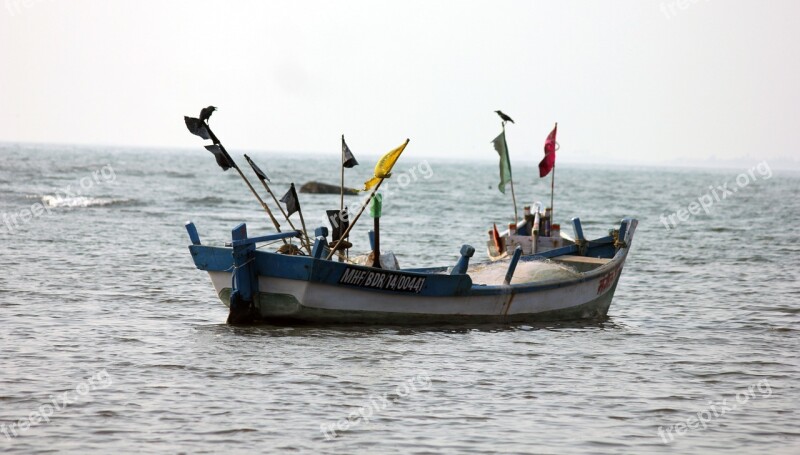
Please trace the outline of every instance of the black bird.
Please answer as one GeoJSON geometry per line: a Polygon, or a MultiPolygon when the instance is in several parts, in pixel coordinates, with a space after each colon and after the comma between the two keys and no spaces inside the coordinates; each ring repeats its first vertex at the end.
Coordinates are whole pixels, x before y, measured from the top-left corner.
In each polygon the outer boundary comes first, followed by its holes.
{"type": "Polygon", "coordinates": [[[512,119],[501,111],[499,110],[494,111],[499,115],[504,122],[509,122],[514,123],[513,119],[512,119]]]}
{"type": "Polygon", "coordinates": [[[209,119],[213,112],[217,110],[217,108],[213,106],[208,106],[208,107],[201,109],[200,115],[199,116],[199,120],[207,123],[209,119]]]}

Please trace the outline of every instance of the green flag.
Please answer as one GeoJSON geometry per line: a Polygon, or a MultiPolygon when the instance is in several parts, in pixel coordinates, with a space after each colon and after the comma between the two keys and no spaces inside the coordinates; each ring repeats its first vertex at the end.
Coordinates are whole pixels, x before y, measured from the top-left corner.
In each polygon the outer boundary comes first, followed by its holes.
{"type": "Polygon", "coordinates": [[[382,193],[376,193],[371,201],[370,212],[371,217],[376,218],[380,218],[382,210],[382,193]]]}
{"type": "Polygon", "coordinates": [[[500,181],[498,188],[501,192],[505,194],[505,185],[510,182],[512,178],[511,169],[505,136],[505,131],[503,131],[498,137],[493,140],[494,147],[500,157],[500,181]]]}

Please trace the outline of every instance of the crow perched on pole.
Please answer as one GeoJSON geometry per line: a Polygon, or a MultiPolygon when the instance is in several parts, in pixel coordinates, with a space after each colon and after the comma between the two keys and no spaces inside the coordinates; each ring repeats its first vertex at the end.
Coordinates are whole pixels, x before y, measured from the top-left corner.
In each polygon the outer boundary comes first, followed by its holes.
{"type": "Polygon", "coordinates": [[[509,122],[514,123],[513,119],[512,119],[501,111],[499,110],[494,111],[496,112],[504,122],[509,122]]]}
{"type": "Polygon", "coordinates": [[[208,123],[208,121],[213,112],[217,110],[217,108],[213,106],[208,106],[208,107],[201,109],[200,115],[199,116],[199,120],[203,122],[208,123]]]}

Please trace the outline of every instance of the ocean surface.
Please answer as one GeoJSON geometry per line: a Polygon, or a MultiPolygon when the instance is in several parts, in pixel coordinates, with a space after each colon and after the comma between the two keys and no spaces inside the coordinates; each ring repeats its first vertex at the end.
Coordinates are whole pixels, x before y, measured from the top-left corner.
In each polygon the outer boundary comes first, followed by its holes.
{"type": "MultiPolygon", "coordinates": [[[[70,453],[367,453],[371,454],[494,453],[800,453],[800,175],[759,162],[740,168],[709,170],[561,165],[557,168],[555,217],[569,233],[569,218],[580,215],[588,237],[602,237],[625,216],[641,220],[607,321],[540,325],[421,327],[230,327],[206,273],[194,268],[183,223],[193,219],[205,244],[223,244],[236,224],[246,221],[251,234],[275,231],[237,174],[220,170],[206,150],[161,150],[4,144],[0,148],[0,452],[11,454],[70,453]]],[[[403,267],[455,264],[461,244],[473,244],[481,261],[492,222],[501,226],[514,216],[510,196],[497,191],[497,163],[427,159],[410,145],[383,188],[382,249],[394,251],[403,267]]],[[[292,182],[315,180],[338,184],[338,155],[334,149],[328,156],[251,153],[269,175],[279,198],[292,182]]],[[[539,179],[532,164],[513,166],[519,206],[549,198],[549,179],[539,179]]],[[[338,208],[338,195],[299,195],[308,229],[323,224],[323,210],[338,208]]],[[[359,187],[377,160],[355,152],[363,165],[347,171],[347,186],[359,187]]],[[[367,251],[368,222],[361,221],[352,233],[356,251],[367,251]]],[[[347,196],[347,205],[358,208],[359,197],[347,196]]]]}

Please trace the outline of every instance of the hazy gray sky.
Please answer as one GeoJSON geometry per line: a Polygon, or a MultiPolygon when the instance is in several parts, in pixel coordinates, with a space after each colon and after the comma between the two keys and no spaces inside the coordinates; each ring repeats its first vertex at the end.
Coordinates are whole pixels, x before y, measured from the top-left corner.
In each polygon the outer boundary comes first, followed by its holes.
{"type": "Polygon", "coordinates": [[[512,159],[539,160],[544,139],[555,121],[559,122],[560,159],[644,162],[670,161],[681,157],[756,160],[796,156],[800,133],[800,1],[677,0],[583,1],[236,1],[0,0],[0,141],[80,143],[178,147],[200,146],[199,139],[189,135],[182,123],[183,114],[197,115],[200,108],[211,103],[221,108],[211,120],[216,132],[231,151],[248,149],[339,153],[339,135],[344,133],[355,154],[381,154],[411,137],[410,148],[422,155],[449,157],[494,156],[490,142],[501,128],[493,110],[502,109],[518,122],[507,129],[512,159]]]}

